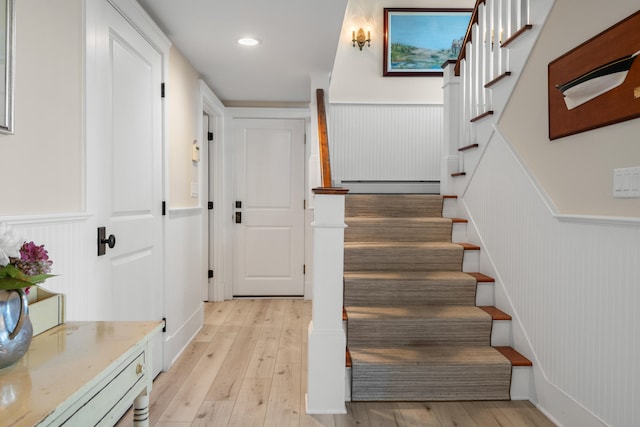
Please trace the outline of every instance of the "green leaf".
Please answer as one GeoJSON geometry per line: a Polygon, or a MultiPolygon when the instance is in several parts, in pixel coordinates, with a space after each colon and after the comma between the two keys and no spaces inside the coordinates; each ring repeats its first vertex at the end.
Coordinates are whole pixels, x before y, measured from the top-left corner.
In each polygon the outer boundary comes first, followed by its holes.
{"type": "Polygon", "coordinates": [[[15,278],[8,277],[6,278],[0,278],[0,290],[7,290],[18,289],[27,287],[34,286],[34,283],[27,281],[15,278]]]}

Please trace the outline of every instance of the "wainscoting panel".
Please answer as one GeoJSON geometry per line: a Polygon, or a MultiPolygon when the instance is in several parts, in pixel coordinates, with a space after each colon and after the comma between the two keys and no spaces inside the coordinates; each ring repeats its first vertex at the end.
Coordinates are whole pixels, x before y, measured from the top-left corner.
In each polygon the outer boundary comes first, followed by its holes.
{"type": "Polygon", "coordinates": [[[372,104],[331,104],[328,117],[330,150],[332,166],[332,174],[334,182],[345,181],[439,181],[443,127],[443,105],[394,105],[372,104]]]}
{"type": "MultiPolygon", "coordinates": [[[[88,246],[86,229],[88,216],[82,214],[65,216],[59,215],[0,219],[0,221],[6,222],[27,241],[33,241],[38,245],[45,245],[50,258],[53,262],[52,273],[60,276],[46,280],[43,286],[49,290],[65,294],[66,314],[67,320],[84,320],[95,319],[100,310],[98,299],[94,297],[87,275],[87,267],[89,250],[88,246]]],[[[93,246],[91,254],[97,250],[93,246]]]]}
{"type": "Polygon", "coordinates": [[[534,367],[549,384],[535,384],[539,404],[565,425],[595,425],[640,426],[640,412],[638,408],[640,367],[637,362],[640,349],[637,326],[640,322],[640,221],[599,221],[560,219],[552,214],[502,137],[496,131],[462,200],[468,214],[480,237],[483,250],[488,256],[502,287],[497,288],[497,306],[513,311],[525,334],[513,338],[533,350],[534,367]],[[587,424],[571,419],[572,406],[575,414],[591,414],[591,422],[587,424]],[[560,392],[547,393],[550,385],[560,392]]]}

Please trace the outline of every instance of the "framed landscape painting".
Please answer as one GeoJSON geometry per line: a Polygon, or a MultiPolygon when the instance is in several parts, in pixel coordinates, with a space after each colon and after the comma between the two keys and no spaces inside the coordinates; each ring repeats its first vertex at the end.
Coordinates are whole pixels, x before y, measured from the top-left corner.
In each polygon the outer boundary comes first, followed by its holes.
{"type": "Polygon", "coordinates": [[[472,13],[472,9],[435,9],[413,8],[384,8],[384,47],[383,76],[443,76],[442,65],[452,59],[457,59],[472,13]]]}

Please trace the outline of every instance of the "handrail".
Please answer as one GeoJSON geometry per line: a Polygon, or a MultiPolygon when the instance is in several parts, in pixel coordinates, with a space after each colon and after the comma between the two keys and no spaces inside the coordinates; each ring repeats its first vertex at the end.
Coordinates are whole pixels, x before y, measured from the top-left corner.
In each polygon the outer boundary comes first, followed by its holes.
{"type": "Polygon", "coordinates": [[[323,188],[331,188],[332,184],[331,169],[329,153],[328,138],[326,114],[324,99],[324,90],[320,88],[316,90],[316,93],[318,124],[319,150],[321,173],[321,183],[323,188]]]}
{"type": "Polygon", "coordinates": [[[471,18],[466,31],[456,63],[454,70],[455,75],[458,76],[460,75],[460,68],[462,60],[466,58],[466,51],[465,47],[468,43],[472,41],[472,28],[474,24],[478,22],[478,9],[480,4],[485,3],[486,0],[477,0],[473,10],[471,18]]]}

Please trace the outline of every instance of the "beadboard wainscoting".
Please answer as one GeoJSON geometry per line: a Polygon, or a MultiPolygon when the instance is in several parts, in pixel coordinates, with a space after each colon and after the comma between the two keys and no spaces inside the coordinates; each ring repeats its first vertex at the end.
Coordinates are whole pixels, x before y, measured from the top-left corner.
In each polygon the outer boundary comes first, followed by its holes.
{"type": "Polygon", "coordinates": [[[333,182],[348,181],[439,181],[443,131],[443,105],[344,104],[331,104],[328,118],[330,133],[329,137],[333,182]]]}
{"type": "MultiPolygon", "coordinates": [[[[108,319],[111,314],[110,307],[104,302],[112,299],[109,289],[99,289],[92,277],[94,273],[91,268],[96,256],[96,231],[91,224],[91,215],[84,213],[75,214],[0,217],[0,222],[6,222],[26,240],[45,245],[53,262],[53,273],[59,276],[47,280],[44,286],[49,290],[65,294],[66,320],[73,321],[101,320],[108,319]]],[[[159,285],[160,292],[164,292],[165,310],[164,315],[167,319],[167,333],[164,337],[164,369],[168,368],[203,325],[203,304],[201,294],[202,284],[206,279],[206,266],[203,266],[201,253],[202,239],[207,239],[202,223],[203,208],[170,210],[164,221],[165,269],[164,287],[159,285]]]]}
{"type": "Polygon", "coordinates": [[[89,242],[86,231],[89,215],[82,213],[76,214],[24,216],[16,217],[0,217],[0,222],[5,222],[27,241],[33,241],[38,245],[44,245],[53,263],[52,273],[59,276],[47,280],[43,285],[46,289],[59,293],[65,294],[65,301],[66,319],[71,320],[84,320],[95,319],[96,313],[101,313],[100,300],[88,279],[87,265],[89,256],[95,254],[95,234],[89,242]]]}
{"type": "Polygon", "coordinates": [[[640,368],[637,359],[640,348],[637,327],[640,323],[640,245],[640,221],[636,218],[621,219],[583,218],[554,215],[545,199],[499,132],[495,132],[459,205],[464,212],[458,213],[469,218],[483,253],[481,268],[496,278],[496,306],[514,313],[514,345],[534,362],[534,386],[531,398],[560,425],[599,426],[603,425],[640,426],[640,411],[638,407],[640,368]]]}

